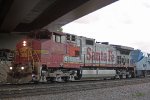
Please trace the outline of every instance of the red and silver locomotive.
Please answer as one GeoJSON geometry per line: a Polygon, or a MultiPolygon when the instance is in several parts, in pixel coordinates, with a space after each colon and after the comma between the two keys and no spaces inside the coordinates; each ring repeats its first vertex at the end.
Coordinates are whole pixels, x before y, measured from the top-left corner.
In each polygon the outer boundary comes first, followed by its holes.
{"type": "Polygon", "coordinates": [[[111,45],[106,42],[101,43],[95,42],[95,39],[87,38],[82,36],[78,36],[71,34],[66,33],[50,32],[46,30],[41,30],[39,31],[35,31],[30,33],[30,34],[27,38],[20,41],[16,46],[16,52],[14,61],[12,62],[12,66],[10,67],[9,76],[12,79],[16,79],[20,81],[20,82],[35,81],[62,81],[75,80],[83,78],[129,78],[134,76],[134,65],[130,63],[130,52],[134,49],[129,47],[117,45],[111,45]]]}

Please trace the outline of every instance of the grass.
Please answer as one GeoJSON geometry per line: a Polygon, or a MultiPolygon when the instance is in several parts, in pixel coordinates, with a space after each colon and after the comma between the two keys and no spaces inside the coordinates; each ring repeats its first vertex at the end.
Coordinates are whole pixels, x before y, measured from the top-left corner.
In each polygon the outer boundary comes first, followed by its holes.
{"type": "Polygon", "coordinates": [[[139,97],[145,96],[145,94],[140,92],[136,92],[138,93],[132,94],[132,96],[139,97]]]}

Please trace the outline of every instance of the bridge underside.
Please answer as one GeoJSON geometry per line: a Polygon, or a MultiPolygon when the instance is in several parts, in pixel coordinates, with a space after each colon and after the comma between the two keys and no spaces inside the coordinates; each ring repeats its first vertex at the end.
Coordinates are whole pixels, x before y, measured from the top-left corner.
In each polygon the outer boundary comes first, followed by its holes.
{"type": "Polygon", "coordinates": [[[48,28],[50,30],[54,31],[58,28],[85,15],[94,11],[110,4],[118,0],[0,0],[0,33],[17,32],[28,32],[32,30],[44,28],[48,28]]]}

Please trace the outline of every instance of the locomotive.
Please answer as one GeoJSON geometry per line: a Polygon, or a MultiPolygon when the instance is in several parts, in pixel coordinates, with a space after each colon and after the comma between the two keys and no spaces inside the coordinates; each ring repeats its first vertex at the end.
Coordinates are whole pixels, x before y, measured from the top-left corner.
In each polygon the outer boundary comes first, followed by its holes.
{"type": "Polygon", "coordinates": [[[67,33],[55,32],[50,32],[47,30],[37,30],[39,31],[34,31],[30,33],[27,37],[19,41],[16,45],[16,50],[14,59],[12,62],[12,64],[9,69],[8,77],[8,81],[11,81],[16,80],[20,82],[38,81],[45,82],[52,81],[50,82],[57,81],[69,81],[78,80],[86,78],[104,78],[102,79],[109,78],[128,78],[135,77],[135,64],[131,62],[130,52],[134,50],[134,48],[125,46],[117,45],[112,45],[107,42],[96,42],[95,39],[85,37],[67,33]]]}
{"type": "Polygon", "coordinates": [[[132,58],[131,62],[135,63],[136,67],[135,72],[136,77],[149,77],[150,75],[150,54],[145,52],[140,51],[142,50],[136,49],[138,50],[131,51],[130,56],[131,54],[131,60],[132,58]]]}
{"type": "Polygon", "coordinates": [[[6,49],[0,49],[0,61],[13,61],[11,60],[15,57],[14,56],[13,54],[14,54],[12,50],[6,49]]]}

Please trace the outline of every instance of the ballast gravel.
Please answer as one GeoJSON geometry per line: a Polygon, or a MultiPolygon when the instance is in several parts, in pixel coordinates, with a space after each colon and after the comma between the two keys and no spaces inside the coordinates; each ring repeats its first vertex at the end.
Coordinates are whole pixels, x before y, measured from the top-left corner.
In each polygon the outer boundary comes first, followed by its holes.
{"type": "Polygon", "coordinates": [[[122,86],[110,88],[98,89],[82,91],[70,92],[56,94],[42,95],[26,97],[13,98],[5,99],[8,100],[150,100],[150,83],[142,83],[144,84],[132,85],[122,86]]]}

